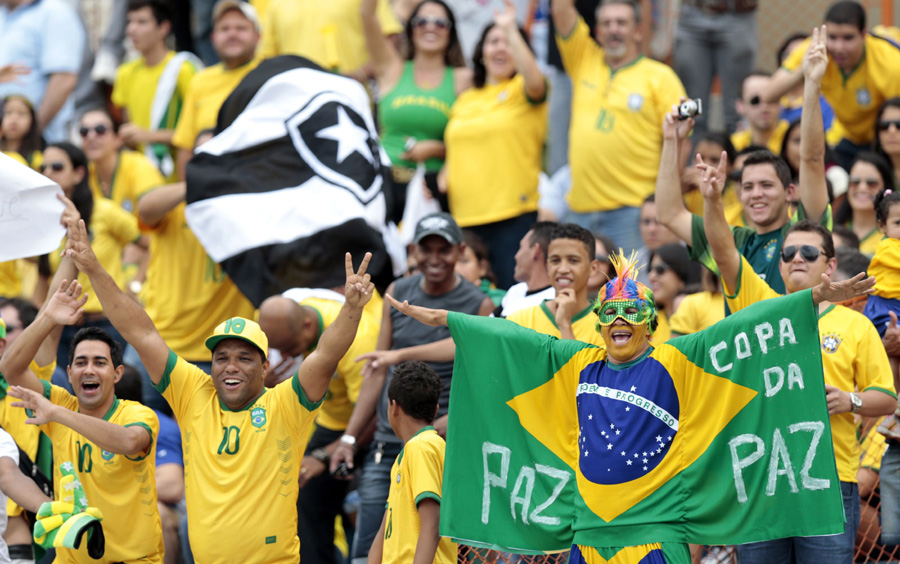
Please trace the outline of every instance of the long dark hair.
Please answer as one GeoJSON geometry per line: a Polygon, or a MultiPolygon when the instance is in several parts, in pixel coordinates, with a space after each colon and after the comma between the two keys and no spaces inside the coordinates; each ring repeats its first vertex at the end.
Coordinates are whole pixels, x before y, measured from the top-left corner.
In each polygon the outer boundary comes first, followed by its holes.
{"type": "Polygon", "coordinates": [[[416,5],[405,25],[406,49],[406,60],[412,60],[415,55],[415,46],[413,42],[413,21],[417,16],[421,8],[428,3],[436,4],[442,7],[445,11],[450,22],[449,37],[449,41],[444,53],[444,62],[447,66],[456,68],[465,66],[465,61],[456,30],[456,21],[455,16],[451,8],[442,0],[424,0],[416,5]]]}
{"type": "MultiPolygon", "coordinates": [[[[43,149],[44,144],[34,106],[27,98],[19,95],[12,95],[4,98],[0,102],[0,116],[2,116],[6,103],[11,99],[15,98],[25,103],[29,110],[31,118],[31,126],[29,130],[21,140],[18,153],[30,164],[32,154],[43,149]]],[[[0,135],[0,149],[5,149],[6,145],[5,137],[0,135]]]]}
{"type": "Polygon", "coordinates": [[[86,226],[90,227],[94,204],[93,195],[90,188],[88,178],[88,161],[83,151],[74,145],[68,142],[61,142],[48,145],[48,148],[56,148],[66,153],[74,169],[83,168],[84,174],[81,181],[73,187],[71,198],[70,198],[84,221],[86,226]]]}
{"type": "MultiPolygon", "coordinates": [[[[864,151],[859,153],[848,170],[851,171],[854,165],[859,162],[864,162],[872,165],[876,168],[883,183],[882,191],[895,189],[895,184],[893,174],[889,162],[882,157],[872,152],[864,151]]],[[[845,224],[852,219],[852,209],[850,205],[848,196],[844,201],[841,206],[834,215],[834,224],[845,224]]]]}
{"type": "Polygon", "coordinates": [[[875,129],[872,147],[874,152],[885,159],[889,165],[893,168],[891,158],[885,151],[880,141],[879,134],[879,125],[883,117],[883,115],[888,108],[896,108],[900,109],[900,97],[893,97],[885,101],[879,109],[875,123],[875,129]]]}
{"type": "MultiPolygon", "coordinates": [[[[484,87],[487,78],[486,73],[486,68],[483,61],[483,51],[486,38],[489,32],[494,28],[496,24],[492,23],[485,27],[475,48],[473,56],[473,83],[476,88],[480,88],[484,87]]],[[[519,25],[518,29],[520,34],[525,42],[527,47],[531,49],[527,36],[523,28],[519,25]]]]}

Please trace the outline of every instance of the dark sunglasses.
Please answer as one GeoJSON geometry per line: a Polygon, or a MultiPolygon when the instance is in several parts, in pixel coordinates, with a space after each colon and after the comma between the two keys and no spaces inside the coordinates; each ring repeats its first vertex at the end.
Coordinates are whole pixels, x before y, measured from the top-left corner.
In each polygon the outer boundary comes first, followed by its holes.
{"type": "Polygon", "coordinates": [[[817,247],[809,245],[796,246],[792,245],[783,248],[781,252],[781,258],[782,262],[788,262],[792,261],[799,250],[801,258],[807,262],[815,262],[823,252],[817,247]]]}
{"type": "Polygon", "coordinates": [[[900,120],[881,120],[878,125],[880,131],[887,131],[892,124],[896,129],[900,130],[900,120]]]}
{"type": "Polygon", "coordinates": [[[105,124],[100,124],[93,127],[86,127],[82,126],[79,130],[80,135],[82,138],[86,138],[92,130],[98,137],[106,134],[109,129],[105,124]]]}
{"type": "Polygon", "coordinates": [[[39,168],[41,172],[45,172],[48,168],[55,172],[59,172],[63,171],[65,167],[64,163],[60,162],[54,162],[50,163],[42,163],[39,168]]]}
{"type": "Polygon", "coordinates": [[[759,105],[762,101],[760,96],[758,95],[754,95],[756,96],[751,97],[749,101],[750,106],[755,106],[759,105]]]}
{"type": "Polygon", "coordinates": [[[423,29],[430,24],[441,30],[449,30],[452,26],[452,22],[446,18],[438,18],[416,17],[410,20],[412,27],[419,29],[423,29]]]}
{"type": "Polygon", "coordinates": [[[875,188],[880,184],[880,180],[875,178],[871,178],[865,179],[857,177],[850,177],[849,184],[857,186],[864,183],[870,188],[875,188]]]}
{"type": "Polygon", "coordinates": [[[657,265],[649,267],[648,273],[654,273],[659,276],[664,274],[671,269],[668,265],[657,265]]]}

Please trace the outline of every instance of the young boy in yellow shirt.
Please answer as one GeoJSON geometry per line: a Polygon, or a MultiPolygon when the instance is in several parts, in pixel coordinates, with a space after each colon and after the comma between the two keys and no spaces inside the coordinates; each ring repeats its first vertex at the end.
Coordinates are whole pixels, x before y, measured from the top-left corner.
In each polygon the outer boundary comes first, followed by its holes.
{"type": "Polygon", "coordinates": [[[431,424],[437,412],[442,386],[440,378],[427,364],[416,360],[397,365],[387,391],[389,400],[388,419],[394,431],[404,442],[404,447],[392,466],[390,491],[382,524],[368,555],[368,564],[401,563],[427,564],[431,563],[454,564],[457,560],[457,545],[448,538],[441,538],[438,531],[445,449],[445,442],[435,431],[431,424]]]}

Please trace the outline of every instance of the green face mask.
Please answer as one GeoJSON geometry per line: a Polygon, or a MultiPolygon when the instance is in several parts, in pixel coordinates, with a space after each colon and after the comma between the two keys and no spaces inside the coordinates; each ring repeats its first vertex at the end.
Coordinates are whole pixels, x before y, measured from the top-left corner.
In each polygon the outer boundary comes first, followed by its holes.
{"type": "Polygon", "coordinates": [[[612,325],[616,319],[620,317],[628,323],[632,325],[642,325],[647,323],[647,319],[641,309],[637,300],[629,300],[625,301],[618,300],[604,302],[598,310],[599,325],[604,327],[612,325]],[[630,309],[634,309],[634,314],[626,311],[630,309]]]}

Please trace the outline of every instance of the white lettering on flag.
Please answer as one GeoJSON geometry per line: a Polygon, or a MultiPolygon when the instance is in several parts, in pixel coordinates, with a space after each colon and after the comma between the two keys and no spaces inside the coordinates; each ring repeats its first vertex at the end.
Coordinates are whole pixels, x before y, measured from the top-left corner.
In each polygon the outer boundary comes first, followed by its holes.
{"type": "Polygon", "coordinates": [[[670,414],[668,411],[651,400],[633,392],[628,392],[595,384],[581,384],[578,388],[576,395],[589,394],[597,395],[611,399],[625,402],[640,408],[646,411],[661,421],[673,430],[677,431],[679,423],[677,418],[670,414]]]}

